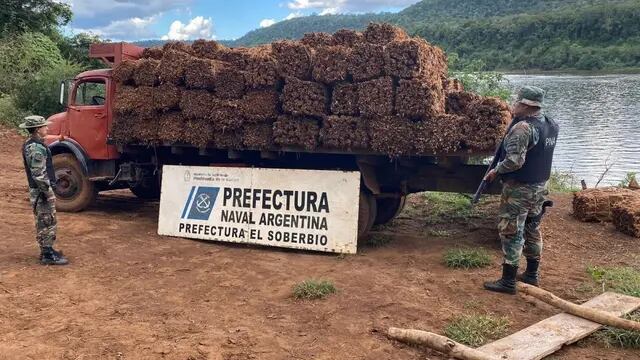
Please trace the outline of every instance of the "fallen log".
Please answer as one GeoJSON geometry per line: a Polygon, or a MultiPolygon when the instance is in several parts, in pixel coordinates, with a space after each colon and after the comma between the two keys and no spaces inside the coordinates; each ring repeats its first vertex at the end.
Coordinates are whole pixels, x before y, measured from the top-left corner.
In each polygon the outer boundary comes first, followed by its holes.
{"type": "Polygon", "coordinates": [[[640,331],[640,322],[637,322],[621,318],[606,312],[581,306],[562,299],[547,291],[518,281],[517,285],[518,291],[536,298],[544,302],[560,309],[569,314],[583,318],[600,324],[633,331],[640,331]]]}
{"type": "Polygon", "coordinates": [[[446,337],[429,332],[411,329],[392,328],[388,329],[388,337],[392,339],[407,343],[423,345],[455,358],[463,360],[497,360],[498,358],[484,353],[456,342],[446,337]]]}

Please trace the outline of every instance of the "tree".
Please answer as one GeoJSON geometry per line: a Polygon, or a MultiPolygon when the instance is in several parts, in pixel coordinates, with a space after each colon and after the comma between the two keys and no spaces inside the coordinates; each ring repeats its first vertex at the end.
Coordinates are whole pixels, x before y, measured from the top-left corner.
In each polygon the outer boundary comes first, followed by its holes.
{"type": "Polygon", "coordinates": [[[89,48],[91,44],[104,42],[109,40],[103,40],[97,35],[89,33],[79,33],[72,36],[65,36],[57,31],[51,37],[60,50],[62,57],[68,61],[82,65],[86,69],[98,69],[104,67],[104,64],[99,60],[89,58],[89,48]]]}
{"type": "Polygon", "coordinates": [[[3,0],[0,9],[0,37],[6,36],[7,34],[29,32],[39,32],[48,34],[53,30],[59,26],[63,26],[69,23],[72,18],[72,12],[69,5],[53,0],[3,0]]]}

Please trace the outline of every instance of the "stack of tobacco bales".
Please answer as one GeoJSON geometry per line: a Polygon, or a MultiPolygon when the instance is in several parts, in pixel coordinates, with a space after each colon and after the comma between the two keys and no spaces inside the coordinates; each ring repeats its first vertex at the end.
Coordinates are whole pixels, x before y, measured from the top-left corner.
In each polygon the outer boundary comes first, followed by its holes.
{"type": "Polygon", "coordinates": [[[640,195],[621,202],[615,205],[612,210],[612,215],[613,223],[618,230],[628,235],[640,238],[640,195]]]}
{"type": "MultiPolygon", "coordinates": [[[[624,188],[611,187],[605,188],[598,188],[583,190],[574,194],[573,204],[574,216],[579,220],[585,222],[611,222],[616,215],[612,212],[619,204],[628,202],[637,204],[637,201],[640,200],[640,192],[624,188]]],[[[620,212],[625,211],[621,209],[620,212]]]]}
{"type": "Polygon", "coordinates": [[[395,157],[403,155],[445,153],[460,151],[492,151],[503,135],[510,120],[508,108],[504,102],[464,92],[458,80],[447,80],[446,58],[442,50],[419,38],[411,38],[402,29],[386,24],[372,24],[362,33],[343,29],[332,35],[323,33],[306,34],[301,41],[281,41],[255,48],[227,48],[213,41],[199,40],[190,45],[178,42],[167,43],[163,48],[146,49],[141,60],[120,62],[113,70],[114,79],[118,82],[115,108],[116,120],[110,136],[120,143],[187,143],[195,146],[237,149],[278,149],[289,147],[313,150],[318,148],[371,151],[395,157]]]}

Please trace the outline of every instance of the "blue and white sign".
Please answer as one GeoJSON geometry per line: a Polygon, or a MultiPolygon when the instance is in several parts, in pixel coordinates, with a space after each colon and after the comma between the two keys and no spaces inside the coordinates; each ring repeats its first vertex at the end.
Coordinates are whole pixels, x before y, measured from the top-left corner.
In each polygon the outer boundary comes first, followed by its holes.
{"type": "Polygon", "coordinates": [[[273,169],[206,167],[164,166],[158,232],[163,235],[218,241],[246,243],[330,252],[355,253],[357,249],[357,235],[360,177],[359,172],[273,169]]]}

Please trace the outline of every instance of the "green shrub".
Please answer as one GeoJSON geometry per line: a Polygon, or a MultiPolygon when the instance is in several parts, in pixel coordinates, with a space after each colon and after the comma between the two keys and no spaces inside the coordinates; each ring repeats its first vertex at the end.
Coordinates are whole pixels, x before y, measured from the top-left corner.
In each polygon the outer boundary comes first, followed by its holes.
{"type": "Polygon", "coordinates": [[[553,171],[549,180],[548,184],[548,188],[550,192],[555,193],[568,193],[575,192],[581,190],[577,186],[577,181],[575,177],[572,173],[566,173],[555,171],[553,171]]]}
{"type": "Polygon", "coordinates": [[[24,120],[22,119],[30,114],[25,111],[18,108],[13,100],[11,96],[0,97],[0,123],[7,126],[12,128],[16,128],[24,120]]]}
{"type": "Polygon", "coordinates": [[[611,267],[607,268],[594,266],[595,267],[588,267],[587,270],[593,280],[603,285],[604,288],[607,289],[624,294],[633,296],[640,297],[640,271],[630,267],[611,267]]]}
{"type": "Polygon", "coordinates": [[[332,282],[324,280],[306,280],[302,282],[295,285],[293,289],[293,297],[297,299],[309,299],[307,300],[316,299],[321,299],[331,294],[336,292],[336,289],[332,282]]]}
{"type": "Polygon", "coordinates": [[[489,315],[463,315],[456,318],[445,327],[445,332],[446,336],[457,342],[473,347],[481,346],[491,340],[494,340],[505,335],[509,327],[509,322],[507,318],[501,317],[496,317],[489,315]]]}
{"type": "Polygon", "coordinates": [[[459,248],[457,249],[451,249],[447,250],[444,256],[444,260],[447,267],[468,269],[473,268],[480,268],[488,266],[492,263],[492,259],[489,253],[485,250],[481,248],[476,249],[464,248],[459,248]]]}

